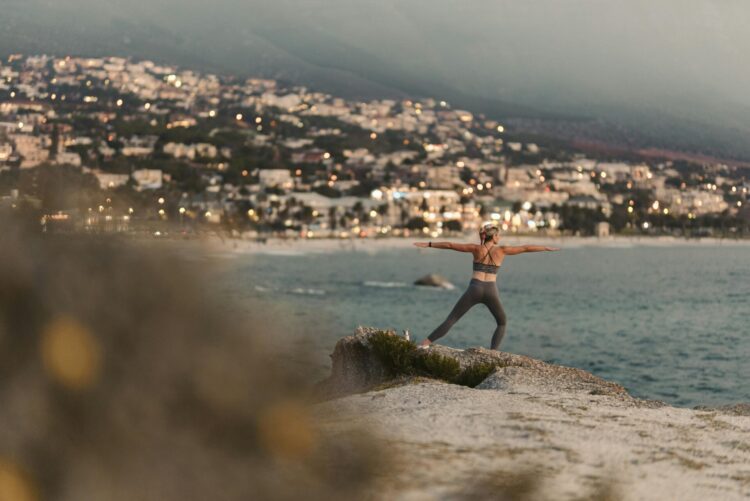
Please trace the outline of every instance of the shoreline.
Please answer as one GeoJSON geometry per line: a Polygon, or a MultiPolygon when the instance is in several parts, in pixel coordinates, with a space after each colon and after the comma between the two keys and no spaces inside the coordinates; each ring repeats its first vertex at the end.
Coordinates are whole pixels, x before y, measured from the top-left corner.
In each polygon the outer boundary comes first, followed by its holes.
{"type": "MultiPolygon", "coordinates": [[[[427,238],[399,237],[369,238],[363,239],[333,239],[329,238],[311,239],[298,239],[268,238],[264,243],[253,240],[227,238],[212,235],[199,240],[212,251],[221,252],[229,251],[235,254],[294,254],[357,251],[371,252],[392,249],[402,249],[411,248],[415,242],[427,241],[427,238]]],[[[591,237],[516,236],[502,236],[501,244],[512,245],[534,244],[559,246],[564,248],[575,248],[588,247],[617,249],[639,247],[727,247],[750,246],[750,239],[728,239],[709,237],[689,239],[669,236],[653,237],[629,236],[591,237]]],[[[470,237],[436,238],[435,242],[449,240],[467,242],[473,241],[470,237]]]]}

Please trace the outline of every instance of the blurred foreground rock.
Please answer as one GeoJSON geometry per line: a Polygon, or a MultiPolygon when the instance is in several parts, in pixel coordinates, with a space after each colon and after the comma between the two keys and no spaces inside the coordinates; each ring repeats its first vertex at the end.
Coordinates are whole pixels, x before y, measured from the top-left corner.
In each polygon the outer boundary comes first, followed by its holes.
{"type": "Polygon", "coordinates": [[[388,462],[366,429],[328,435],[310,409],[308,374],[292,372],[287,361],[271,356],[262,340],[273,337],[275,325],[250,303],[252,323],[235,321],[205,285],[210,277],[196,275],[196,269],[163,246],[135,246],[132,241],[96,236],[43,236],[0,224],[0,501],[73,501],[336,500],[362,499],[362,493],[376,489],[376,477],[388,462]]]}

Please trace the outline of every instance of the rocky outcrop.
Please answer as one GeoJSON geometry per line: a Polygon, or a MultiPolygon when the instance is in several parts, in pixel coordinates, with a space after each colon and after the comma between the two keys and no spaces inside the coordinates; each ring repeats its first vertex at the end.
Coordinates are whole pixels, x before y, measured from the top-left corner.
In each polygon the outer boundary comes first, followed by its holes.
{"type": "Polygon", "coordinates": [[[405,500],[440,499],[499,499],[573,501],[600,499],[623,501],[677,499],[684,501],[749,499],[750,493],[750,419],[746,403],[713,409],[684,409],[631,397],[623,387],[578,369],[550,364],[528,357],[478,348],[457,350],[438,345],[421,351],[394,333],[363,328],[339,341],[333,353],[333,372],[325,384],[349,395],[328,399],[315,406],[326,430],[334,435],[366,422],[401,464],[410,466],[394,471],[380,487],[383,499],[405,500]],[[448,377],[424,379],[427,372],[448,377]]]}
{"type": "Polygon", "coordinates": [[[364,327],[359,327],[354,335],[347,336],[338,341],[331,356],[332,362],[331,374],[329,378],[322,382],[321,387],[327,392],[337,395],[342,395],[360,392],[383,383],[391,378],[385,366],[375,353],[369,341],[371,336],[378,330],[364,327]]]}
{"type": "MultiPolygon", "coordinates": [[[[432,345],[429,349],[417,351],[415,356],[438,355],[458,363],[459,371],[466,371],[480,366],[487,371],[488,377],[479,383],[475,388],[501,390],[512,392],[533,392],[538,393],[573,392],[611,396],[636,402],[621,385],[607,381],[583,370],[551,364],[526,356],[482,348],[456,349],[440,345],[432,345]]],[[[330,377],[320,385],[329,396],[338,396],[366,391],[388,382],[415,374],[394,372],[393,368],[373,346],[374,336],[386,335],[399,337],[395,332],[363,327],[359,327],[354,335],[344,337],[337,343],[332,354],[332,369],[330,377]]]]}

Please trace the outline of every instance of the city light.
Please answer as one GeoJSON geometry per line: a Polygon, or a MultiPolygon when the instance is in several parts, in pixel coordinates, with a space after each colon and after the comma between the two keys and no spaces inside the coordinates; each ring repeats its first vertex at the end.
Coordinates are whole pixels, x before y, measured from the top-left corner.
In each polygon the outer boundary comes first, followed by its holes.
{"type": "MultiPolygon", "coordinates": [[[[715,162],[682,170],[681,162],[645,157],[638,159],[580,151],[559,155],[554,146],[515,140],[503,150],[506,128],[493,117],[448,108],[447,101],[351,100],[263,79],[228,80],[153,62],[71,58],[64,61],[53,57],[50,65],[33,60],[0,76],[7,94],[21,98],[0,104],[7,139],[0,143],[0,170],[5,164],[23,169],[42,164],[75,164],[81,172],[95,176],[101,189],[143,203],[143,218],[132,216],[133,225],[107,224],[107,231],[139,231],[158,216],[173,218],[172,206],[182,216],[235,226],[232,234],[250,237],[266,232],[292,237],[368,236],[420,234],[421,228],[408,230],[416,218],[428,220],[426,235],[474,231],[482,214],[513,232],[559,235],[606,233],[596,222],[610,222],[612,232],[642,230],[677,235],[727,234],[747,235],[743,208],[750,183],[737,166],[715,162]],[[671,215],[682,220],[701,218],[701,227],[663,222],[656,217],[671,215]],[[55,92],[65,88],[73,106],[62,106],[65,96],[55,92]],[[570,207],[588,213],[585,225],[570,207]],[[170,212],[166,211],[166,194],[170,194],[170,212]],[[265,225],[248,224],[262,219],[265,225]],[[643,216],[656,220],[644,223],[643,216]]],[[[101,225],[105,220],[130,222],[134,209],[115,206],[109,200],[82,213],[78,227],[101,225]]],[[[54,219],[45,217],[48,232],[54,219]]]]}

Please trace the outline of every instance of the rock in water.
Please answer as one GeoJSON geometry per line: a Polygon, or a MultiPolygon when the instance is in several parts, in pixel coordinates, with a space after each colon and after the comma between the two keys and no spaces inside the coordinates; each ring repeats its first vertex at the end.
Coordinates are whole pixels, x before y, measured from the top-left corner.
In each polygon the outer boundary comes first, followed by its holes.
{"type": "Polygon", "coordinates": [[[452,289],[456,287],[451,283],[444,277],[440,275],[436,274],[429,274],[420,278],[414,282],[415,285],[435,287],[448,289],[452,289]]]}

